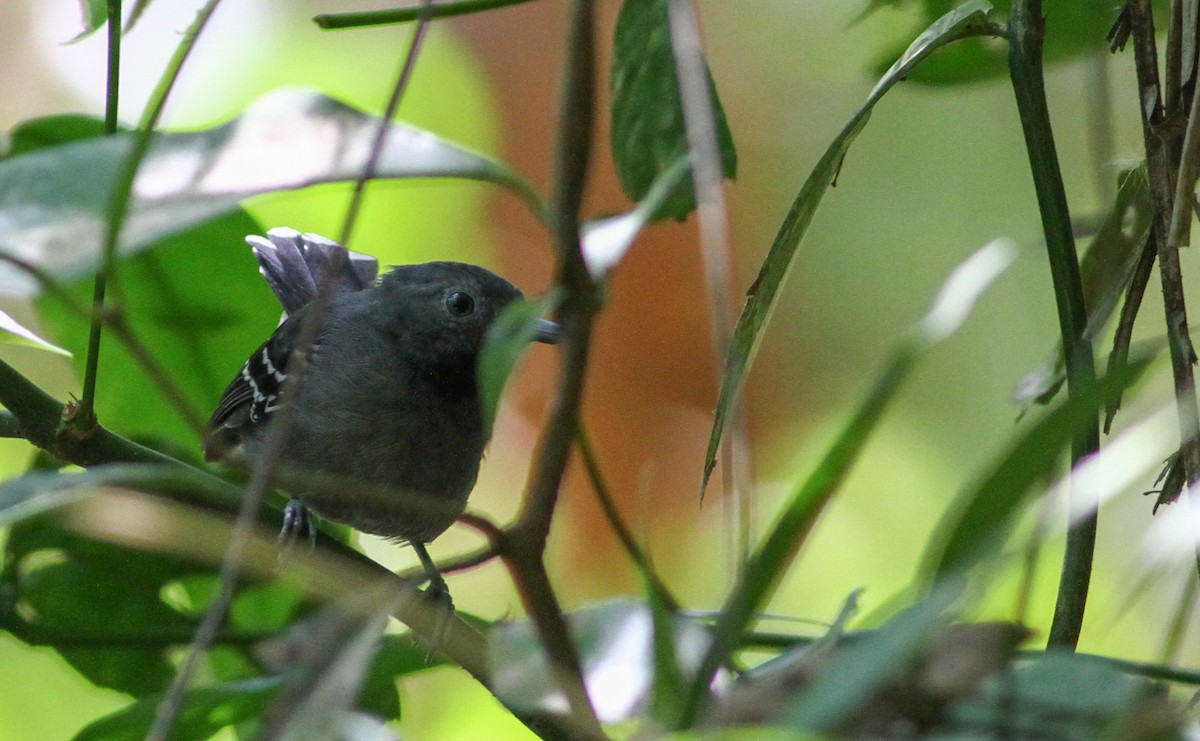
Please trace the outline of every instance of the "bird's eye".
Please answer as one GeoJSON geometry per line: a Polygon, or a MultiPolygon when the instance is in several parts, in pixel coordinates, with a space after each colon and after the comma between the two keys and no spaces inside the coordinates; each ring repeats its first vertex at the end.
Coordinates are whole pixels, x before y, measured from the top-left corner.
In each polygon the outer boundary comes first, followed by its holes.
{"type": "Polygon", "coordinates": [[[475,299],[469,294],[461,291],[457,291],[449,294],[446,298],[446,305],[451,314],[457,316],[465,316],[473,312],[475,305],[475,299]]]}

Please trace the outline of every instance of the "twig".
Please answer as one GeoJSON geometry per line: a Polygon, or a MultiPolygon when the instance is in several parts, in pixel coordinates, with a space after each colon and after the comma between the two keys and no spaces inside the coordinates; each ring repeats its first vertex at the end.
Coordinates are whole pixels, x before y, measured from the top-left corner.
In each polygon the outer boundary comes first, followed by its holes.
{"type": "MultiPolygon", "coordinates": [[[[667,5],[670,37],[676,68],[687,142],[693,159],[693,183],[696,196],[698,229],[708,291],[715,371],[719,374],[724,367],[731,341],[734,311],[730,288],[732,277],[727,206],[722,187],[723,164],[701,43],[699,23],[691,0],[670,0],[667,5]]],[[[740,401],[731,415],[731,434],[721,452],[724,493],[736,510],[737,534],[735,575],[749,556],[753,498],[747,485],[748,437],[745,416],[740,414],[740,401]]]]}
{"type": "Polygon", "coordinates": [[[352,194],[344,219],[339,241],[344,245],[348,245],[364,198],[366,183],[374,178],[383,147],[400,103],[411,79],[417,57],[428,29],[434,7],[431,0],[422,0],[418,13],[417,25],[407,51],[402,59],[399,72],[372,143],[368,158],[362,171],[356,179],[352,194]]]}
{"type": "MultiPolygon", "coordinates": [[[[1009,23],[1009,60],[1010,74],[1028,153],[1044,231],[1066,363],[1068,394],[1075,395],[1096,383],[1092,344],[1085,334],[1087,318],[1069,212],[1054,142],[1045,93],[1042,66],[1042,44],[1046,29],[1040,0],[1020,0],[1014,2],[1009,23]]],[[[1086,493],[1073,486],[1070,496],[1077,501],[1079,511],[1092,512],[1076,521],[1068,531],[1057,601],[1049,636],[1050,645],[1071,649],[1078,643],[1089,588],[1096,531],[1095,506],[1087,507],[1086,493]]],[[[1072,442],[1072,464],[1099,449],[1099,424],[1095,421],[1079,430],[1072,442]]]]}
{"type": "Polygon", "coordinates": [[[606,484],[587,435],[581,426],[577,431],[576,440],[587,473],[607,521],[645,581],[648,588],[656,593],[660,602],[672,612],[678,612],[680,608],[679,602],[654,570],[649,558],[641,549],[623,521],[606,484]]]}
{"type": "Polygon", "coordinates": [[[559,315],[561,360],[556,394],[550,415],[538,445],[534,465],[517,521],[505,535],[501,552],[513,576],[524,605],[549,656],[551,669],[566,697],[579,734],[595,738],[604,737],[584,684],[581,665],[562,611],[546,573],[543,556],[578,420],[593,320],[598,307],[597,289],[584,261],[580,242],[579,217],[589,164],[594,110],[594,12],[591,0],[574,0],[569,16],[568,49],[556,147],[554,235],[558,258],[558,283],[564,291],[559,315]]]}
{"type": "MultiPolygon", "coordinates": [[[[132,149],[124,160],[114,182],[107,218],[101,263],[96,273],[93,303],[93,321],[89,341],[82,395],[79,407],[75,414],[64,420],[68,428],[84,436],[95,425],[94,402],[103,320],[106,287],[116,267],[120,234],[129,210],[134,182],[138,169],[148,153],[167,98],[185,61],[194,48],[196,40],[221,0],[207,0],[181,39],[151,95],[134,138],[132,149]]],[[[120,26],[119,12],[114,23],[109,24],[120,26]]]]}
{"type": "MultiPolygon", "coordinates": [[[[1196,358],[1189,336],[1182,276],[1178,250],[1167,242],[1171,227],[1176,169],[1171,153],[1173,138],[1165,141],[1163,137],[1171,135],[1171,130],[1160,131],[1164,115],[1159,83],[1154,25],[1149,0],[1129,0],[1127,5],[1133,39],[1152,211],[1151,225],[1157,252],[1180,433],[1179,461],[1189,486],[1200,478],[1200,409],[1197,404],[1192,366],[1196,358]]],[[[1195,562],[1200,573],[1200,551],[1195,562]]],[[[1190,206],[1192,184],[1188,188],[1190,206]]]]}

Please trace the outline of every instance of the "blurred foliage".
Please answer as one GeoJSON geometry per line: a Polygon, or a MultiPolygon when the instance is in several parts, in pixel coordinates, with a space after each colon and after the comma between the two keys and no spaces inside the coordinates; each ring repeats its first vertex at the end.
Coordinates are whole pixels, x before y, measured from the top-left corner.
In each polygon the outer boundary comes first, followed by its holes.
{"type": "MultiPolygon", "coordinates": [[[[1017,622],[963,623],[1011,547],[1082,419],[1092,420],[1153,363],[1153,347],[1014,432],[1011,451],[976,479],[929,540],[923,581],[869,631],[848,631],[855,599],[823,637],[756,633],[771,596],[798,560],[818,516],[838,494],[915,365],[963,324],[988,285],[1012,262],[1011,248],[998,241],[953,271],[926,314],[900,336],[823,455],[796,487],[738,574],[728,600],[715,615],[674,610],[659,594],[581,606],[565,616],[572,647],[547,644],[545,621],[466,619],[456,627],[486,642],[486,656],[465,656],[449,641],[435,660],[408,635],[382,631],[393,603],[317,600],[286,579],[242,578],[194,686],[183,695],[171,739],[206,739],[222,731],[246,738],[374,738],[402,714],[397,682],[435,666],[461,667],[485,685],[506,711],[546,738],[567,738],[582,728],[563,715],[562,673],[548,656],[574,650],[595,712],[608,730],[674,738],[886,738],[1181,739],[1188,719],[1144,673],[1195,685],[1199,678],[1162,666],[1137,670],[1102,657],[1017,652],[1030,633],[1017,622]]],[[[240,205],[243,198],[356,177],[379,122],[361,111],[320,95],[290,95],[247,107],[235,123],[161,136],[143,174],[110,290],[110,303],[182,392],[176,399],[129,349],[106,337],[97,410],[107,428],[146,441],[183,465],[196,464],[196,433],[171,406],[207,410],[233,367],[270,331],[279,312],[241,240],[263,230],[240,205]],[[249,149],[238,137],[259,127],[249,149]]],[[[0,485],[0,518],[8,522],[0,578],[0,628],[30,646],[49,647],[90,683],[130,697],[126,706],[85,726],[75,739],[145,738],[180,666],[182,651],[221,590],[215,566],[146,511],[130,515],[146,535],[143,548],[88,538],[70,524],[73,500],[119,493],[100,467],[84,473],[58,466],[0,485]],[[79,496],[38,499],[72,487],[79,496]]],[[[0,248],[47,272],[51,286],[34,284],[36,315],[85,373],[92,276],[101,221],[131,135],[102,137],[95,121],[73,115],[25,121],[11,132],[0,174],[0,248]]],[[[712,74],[690,81],[676,64],[666,0],[625,0],[613,29],[611,154],[625,191],[639,205],[625,215],[586,223],[583,240],[592,280],[605,281],[638,234],[658,217],[686,218],[695,207],[695,193],[679,186],[692,159],[680,82],[708,90],[719,171],[732,179],[738,158],[712,74]]],[[[927,29],[890,59],[873,91],[829,144],[796,195],[762,264],[734,336],[713,426],[705,476],[807,227],[878,101],[903,79],[962,84],[1005,74],[1007,3],[910,2],[927,29]]],[[[380,178],[458,178],[498,184],[522,200],[540,228],[552,229],[557,219],[546,197],[507,165],[431,133],[395,125],[378,172],[380,178]]],[[[1084,262],[1096,334],[1120,301],[1149,221],[1146,191],[1136,170],[1118,194],[1084,262]]],[[[538,319],[561,302],[554,290],[544,300],[516,305],[495,328],[480,368],[488,425],[538,319]]],[[[1112,17],[1091,3],[1057,2],[1045,54],[1052,60],[1093,53],[1112,17]]],[[[20,438],[33,422],[27,380],[4,363],[0,386],[6,435],[20,438]]],[[[86,31],[100,28],[103,3],[84,4],[86,31]]],[[[511,547],[512,530],[494,532],[477,522],[497,548],[511,547]]],[[[1105,462],[1130,470],[1146,461],[1110,456],[1105,462]]],[[[455,11],[483,11],[494,4],[461,0],[455,11]]],[[[67,456],[87,439],[55,449],[67,456]]],[[[1036,549],[1041,534],[1017,546],[1036,549]]]]}

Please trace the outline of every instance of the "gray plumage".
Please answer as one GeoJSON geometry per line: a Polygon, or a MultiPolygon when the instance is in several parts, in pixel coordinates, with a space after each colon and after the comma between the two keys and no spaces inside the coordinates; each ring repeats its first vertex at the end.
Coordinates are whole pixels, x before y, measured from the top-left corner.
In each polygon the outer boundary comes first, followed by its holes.
{"type": "MultiPolygon", "coordinates": [[[[443,532],[462,511],[475,482],[486,441],[476,380],[476,362],[487,329],[506,305],[522,296],[509,282],[480,267],[451,261],[396,267],[370,288],[335,294],[311,352],[295,402],[281,464],[294,471],[312,471],[322,484],[294,494],[320,515],[366,532],[424,544],[443,532]]],[[[206,459],[221,460],[239,446],[250,461],[260,454],[274,412],[291,348],[312,307],[304,306],[293,313],[253,355],[231,383],[213,415],[205,442],[206,459]]]]}

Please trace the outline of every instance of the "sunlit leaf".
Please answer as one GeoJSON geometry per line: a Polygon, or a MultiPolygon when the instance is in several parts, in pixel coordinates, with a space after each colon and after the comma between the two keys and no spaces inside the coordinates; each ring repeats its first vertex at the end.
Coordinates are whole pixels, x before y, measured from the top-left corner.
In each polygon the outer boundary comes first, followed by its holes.
{"type": "Polygon", "coordinates": [[[735,328],[722,380],[702,476],[701,498],[716,462],[717,449],[747,372],[799,245],[827,189],[834,181],[850,145],[865,125],[874,106],[884,94],[934,52],[950,43],[968,37],[1001,33],[989,20],[990,3],[973,0],[945,15],[921,34],[878,82],[863,105],[850,119],[828,148],[806,180],[791,207],[749,292],[746,304],[735,328]]]}
{"type": "MultiPolygon", "coordinates": [[[[642,201],[662,174],[672,168],[678,158],[688,152],[683,109],[668,19],[668,0],[625,0],[616,24],[611,82],[612,109],[611,143],[614,160],[623,189],[632,200],[642,201]]],[[[737,158],[732,137],[710,73],[705,69],[723,175],[728,178],[736,177],[737,158]]],[[[696,206],[694,190],[688,187],[673,192],[655,215],[683,220],[696,206]]]]}
{"type": "MultiPolygon", "coordinates": [[[[236,210],[240,201],[253,195],[357,178],[364,169],[378,125],[376,118],[327,97],[307,92],[281,91],[263,97],[228,124],[204,131],[159,134],[135,180],[130,212],[120,240],[124,251],[139,250],[165,237],[236,210]]],[[[54,147],[0,161],[0,252],[16,255],[61,277],[86,273],[97,263],[114,179],[133,142],[130,133],[54,147]]],[[[393,123],[375,171],[380,178],[464,178],[497,183],[512,190],[543,216],[543,205],[527,184],[499,163],[408,126],[393,123]]],[[[37,287],[20,272],[0,265],[0,292],[29,294],[37,287]]]]}
{"type": "Polygon", "coordinates": [[[22,345],[50,351],[70,357],[72,353],[43,339],[17,321],[4,311],[0,310],[0,342],[4,343],[22,345]]]}

